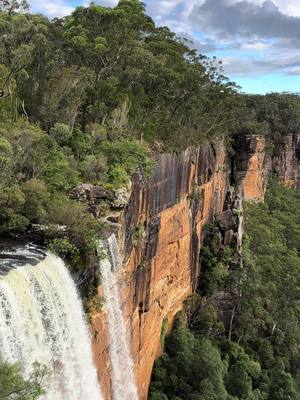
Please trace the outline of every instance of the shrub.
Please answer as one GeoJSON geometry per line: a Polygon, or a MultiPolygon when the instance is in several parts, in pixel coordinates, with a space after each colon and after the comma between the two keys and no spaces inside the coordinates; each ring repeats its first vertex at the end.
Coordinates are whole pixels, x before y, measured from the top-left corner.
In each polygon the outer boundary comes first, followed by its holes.
{"type": "Polygon", "coordinates": [[[102,143],[101,150],[107,158],[109,172],[109,177],[117,184],[127,184],[134,173],[141,172],[147,176],[151,173],[153,164],[148,156],[146,148],[137,141],[133,140],[123,139],[122,140],[115,142],[106,141],[102,143]]]}
{"type": "Polygon", "coordinates": [[[98,155],[89,155],[81,162],[80,167],[81,172],[84,179],[85,180],[90,182],[95,183],[103,182],[105,179],[105,175],[107,172],[107,162],[105,156],[104,156],[100,154],[98,155]]]}
{"type": "Polygon", "coordinates": [[[48,246],[49,250],[69,263],[73,265],[75,265],[79,263],[79,251],[75,245],[71,243],[70,243],[69,239],[65,237],[66,238],[57,238],[49,241],[48,246]]]}
{"type": "Polygon", "coordinates": [[[162,323],[160,339],[161,345],[163,346],[164,344],[167,332],[168,322],[168,318],[164,318],[162,323]]]}
{"type": "Polygon", "coordinates": [[[71,136],[71,132],[69,126],[65,124],[61,123],[56,123],[50,130],[50,134],[59,145],[66,145],[68,142],[71,136]]]}
{"type": "Polygon", "coordinates": [[[22,213],[32,222],[37,223],[45,219],[47,213],[47,209],[50,198],[47,188],[44,182],[36,179],[32,179],[24,183],[22,190],[25,196],[25,202],[22,208],[22,213]]]}
{"type": "Polygon", "coordinates": [[[36,363],[33,366],[33,371],[28,380],[25,380],[22,376],[21,366],[18,364],[11,364],[4,362],[0,360],[0,400],[32,400],[36,399],[46,393],[42,388],[43,381],[47,373],[47,369],[44,367],[36,363]]]}

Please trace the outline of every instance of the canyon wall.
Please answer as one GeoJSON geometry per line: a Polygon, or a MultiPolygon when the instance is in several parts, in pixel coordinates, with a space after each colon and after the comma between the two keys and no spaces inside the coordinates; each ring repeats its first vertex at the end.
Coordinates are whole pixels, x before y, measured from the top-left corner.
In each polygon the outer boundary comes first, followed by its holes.
{"type": "MultiPolygon", "coordinates": [[[[241,220],[235,233],[227,221],[237,200],[241,203],[242,199],[258,201],[263,200],[267,183],[267,176],[271,170],[277,173],[281,180],[289,186],[298,187],[300,175],[298,156],[299,135],[291,135],[287,137],[278,155],[268,155],[265,137],[254,135],[241,138],[235,142],[235,156],[229,157],[223,143],[212,144],[194,149],[189,149],[179,155],[171,154],[161,154],[156,156],[154,171],[151,177],[145,182],[137,176],[133,183],[130,199],[124,208],[119,208],[113,215],[113,220],[119,224],[118,234],[121,251],[124,257],[123,267],[119,274],[119,283],[134,364],[137,384],[140,400],[146,400],[154,361],[162,353],[161,338],[162,329],[170,330],[176,313],[181,310],[185,301],[195,288],[200,272],[199,258],[205,225],[211,220],[219,221],[221,235],[220,242],[230,241],[235,234],[237,243],[240,246],[243,228],[241,220]]],[[[92,315],[92,324],[94,356],[106,400],[111,400],[111,371],[107,333],[106,311],[104,306],[102,312],[92,315]]],[[[104,294],[100,285],[99,294],[104,294]]]]}

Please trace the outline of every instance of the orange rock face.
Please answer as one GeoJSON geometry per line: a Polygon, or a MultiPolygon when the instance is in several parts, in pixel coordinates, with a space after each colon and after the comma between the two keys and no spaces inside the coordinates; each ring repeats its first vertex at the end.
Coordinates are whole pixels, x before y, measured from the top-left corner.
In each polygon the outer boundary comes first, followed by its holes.
{"type": "Polygon", "coordinates": [[[253,200],[260,201],[264,199],[266,188],[267,179],[265,165],[264,163],[265,159],[265,138],[261,136],[252,136],[250,140],[251,140],[250,149],[250,156],[247,167],[245,175],[243,179],[242,184],[244,195],[244,200],[253,200]]]}
{"type": "Polygon", "coordinates": [[[240,184],[243,192],[244,200],[263,201],[267,184],[267,179],[269,168],[269,160],[267,159],[265,150],[266,144],[265,136],[253,135],[250,136],[246,136],[239,138],[236,150],[236,170],[235,172],[236,184],[240,184]]]}
{"type": "MultiPolygon", "coordinates": [[[[176,313],[182,309],[184,302],[192,291],[199,272],[199,258],[203,228],[211,215],[222,211],[228,186],[227,177],[227,165],[224,147],[211,145],[197,150],[189,150],[180,156],[170,155],[163,155],[158,158],[153,175],[146,183],[135,182],[130,202],[122,214],[120,220],[122,228],[120,232],[120,245],[126,261],[119,277],[124,315],[126,319],[134,364],[136,379],[140,400],[146,400],[154,362],[161,352],[161,335],[163,320],[167,321],[168,330],[171,329],[176,313]],[[136,228],[143,225],[143,237],[136,238],[136,228]]],[[[94,356],[104,395],[106,400],[111,400],[111,381],[109,351],[107,340],[105,305],[103,311],[92,316],[92,324],[94,356]]]]}

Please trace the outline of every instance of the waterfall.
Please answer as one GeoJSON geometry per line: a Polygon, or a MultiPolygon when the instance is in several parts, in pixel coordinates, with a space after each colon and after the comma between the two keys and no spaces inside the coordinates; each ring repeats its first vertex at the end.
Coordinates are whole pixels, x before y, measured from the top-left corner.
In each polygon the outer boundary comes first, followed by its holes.
{"type": "Polygon", "coordinates": [[[4,269],[7,273],[0,276],[0,354],[2,358],[10,362],[20,362],[23,368],[25,377],[30,376],[32,364],[36,361],[46,366],[49,370],[45,384],[46,395],[41,398],[45,400],[102,400],[97,378],[96,370],[93,365],[90,339],[87,326],[85,322],[81,302],[77,294],[75,285],[69,273],[60,259],[51,254],[47,253],[43,260],[38,261],[36,265],[26,264],[22,266],[17,265],[10,269],[4,263],[4,269]]]}
{"type": "Polygon", "coordinates": [[[125,322],[122,312],[121,306],[121,302],[116,274],[121,266],[122,262],[115,234],[108,239],[106,246],[102,241],[99,245],[100,261],[100,269],[104,291],[105,305],[107,312],[109,338],[110,354],[112,366],[112,380],[113,396],[114,400],[138,400],[137,390],[136,388],[133,369],[133,364],[129,348],[128,340],[125,322]]]}

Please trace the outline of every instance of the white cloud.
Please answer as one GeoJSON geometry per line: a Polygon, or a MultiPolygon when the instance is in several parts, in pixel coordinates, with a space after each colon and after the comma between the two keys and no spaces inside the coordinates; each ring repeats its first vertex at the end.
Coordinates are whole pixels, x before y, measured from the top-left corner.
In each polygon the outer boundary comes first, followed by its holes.
{"type": "Polygon", "coordinates": [[[68,1],[55,0],[49,1],[31,0],[30,3],[31,8],[33,12],[37,12],[42,13],[46,15],[50,18],[58,17],[62,17],[71,14],[74,9],[74,7],[70,6],[68,1]]]}
{"type": "MultiPolygon", "coordinates": [[[[58,17],[62,17],[71,14],[75,8],[69,4],[73,3],[69,0],[49,0],[51,1],[43,0],[30,0],[30,5],[33,12],[37,12],[42,13],[46,15],[50,18],[58,17]]],[[[97,0],[96,3],[104,6],[111,7],[116,6],[119,0],[97,0]]],[[[82,3],[83,6],[88,6],[93,0],[84,0],[82,3]]]]}
{"type": "MultiPolygon", "coordinates": [[[[273,2],[283,13],[288,15],[291,16],[300,16],[300,4],[299,0],[273,0],[273,2]]],[[[255,4],[262,5],[265,0],[253,0],[251,1],[255,4]]],[[[235,0],[235,2],[241,1],[239,0],[235,0]]]]}
{"type": "Polygon", "coordinates": [[[173,31],[178,32],[184,31],[192,34],[191,25],[189,19],[191,13],[194,6],[203,4],[204,0],[148,0],[147,5],[147,11],[154,19],[158,25],[166,25],[170,27],[173,31]]]}
{"type": "Polygon", "coordinates": [[[261,41],[250,41],[243,44],[242,44],[240,48],[244,50],[257,51],[265,50],[270,48],[272,45],[272,44],[261,41]]]}

